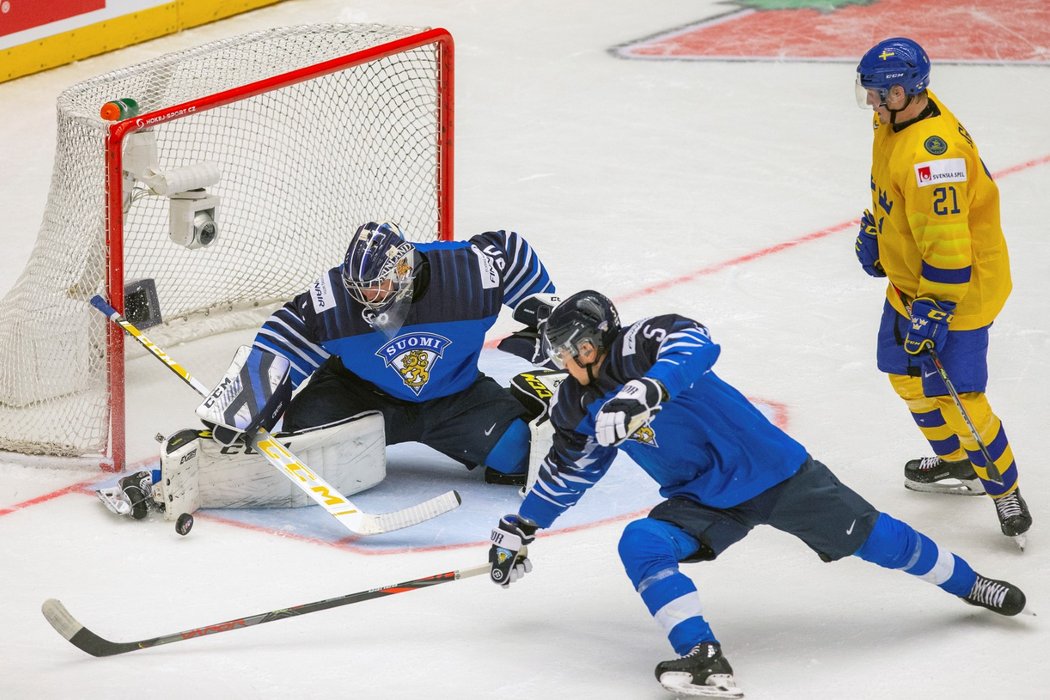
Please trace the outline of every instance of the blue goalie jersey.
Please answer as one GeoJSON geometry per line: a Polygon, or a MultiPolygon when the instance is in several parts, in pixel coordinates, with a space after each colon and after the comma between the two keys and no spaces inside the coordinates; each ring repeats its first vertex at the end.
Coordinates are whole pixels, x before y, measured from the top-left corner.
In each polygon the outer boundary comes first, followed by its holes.
{"type": "Polygon", "coordinates": [[[796,473],[808,457],[805,448],[770,422],[745,396],[710,371],[720,352],[703,325],[678,315],[665,315],[645,319],[623,330],[611,346],[595,381],[584,387],[570,377],[561,384],[551,418],[556,431],[552,447],[542,467],[538,481],[522,503],[519,513],[546,528],[606,473],[620,448],[659,484],[662,497],[684,496],[716,508],[730,508],[754,497],[796,473]],[[618,447],[600,446],[595,438],[596,414],[607,400],[617,393],[625,382],[645,376],[661,381],[669,397],[648,424],[639,429],[618,447]]]}
{"type": "Polygon", "coordinates": [[[389,395],[410,402],[421,402],[454,394],[469,388],[479,376],[478,362],[487,330],[493,326],[503,305],[513,307],[532,294],[556,291],[545,268],[525,239],[513,232],[498,231],[479,234],[466,241],[415,244],[426,265],[422,291],[415,293],[404,322],[393,338],[373,329],[363,317],[364,307],[350,297],[343,285],[339,266],[331,269],[308,289],[275,312],[263,325],[254,340],[254,345],[290,359],[293,385],[299,386],[331,356],[339,357],[345,368],[389,395]]]}

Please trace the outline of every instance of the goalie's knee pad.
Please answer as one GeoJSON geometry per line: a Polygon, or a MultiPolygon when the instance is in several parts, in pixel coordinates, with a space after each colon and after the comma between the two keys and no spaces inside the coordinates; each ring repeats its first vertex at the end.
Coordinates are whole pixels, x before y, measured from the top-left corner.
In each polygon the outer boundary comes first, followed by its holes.
{"type": "MultiPolygon", "coordinates": [[[[184,512],[192,513],[199,508],[295,507],[313,505],[313,501],[284,474],[276,469],[250,447],[240,444],[225,446],[196,430],[182,430],[166,440],[161,460],[161,496],[165,503],[166,518],[174,519],[184,512]]],[[[333,423],[287,434],[278,434],[274,436],[311,469],[345,496],[363,491],[381,482],[386,476],[385,448],[386,444],[383,418],[379,412],[372,411],[355,415],[333,423]]]]}

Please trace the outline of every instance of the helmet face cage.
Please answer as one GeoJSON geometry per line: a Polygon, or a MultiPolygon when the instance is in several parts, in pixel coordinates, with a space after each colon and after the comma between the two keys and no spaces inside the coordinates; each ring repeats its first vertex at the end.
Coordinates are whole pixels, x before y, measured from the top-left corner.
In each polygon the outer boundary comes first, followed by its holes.
{"type": "Polygon", "coordinates": [[[408,296],[411,292],[415,270],[413,245],[405,241],[403,234],[397,224],[369,222],[359,227],[351,242],[341,269],[342,281],[351,298],[373,311],[378,311],[408,296]]]}
{"type": "Polygon", "coordinates": [[[573,326],[569,331],[568,335],[562,339],[558,340],[553,339],[551,334],[545,334],[543,347],[548,357],[557,368],[564,370],[567,364],[566,358],[570,358],[577,359],[581,351],[581,345],[589,343],[597,350],[598,346],[593,342],[593,338],[584,335],[580,326],[573,326]]]}
{"type": "Polygon", "coordinates": [[[568,297],[553,310],[543,327],[543,347],[547,355],[559,369],[565,369],[567,358],[577,359],[587,344],[597,352],[605,351],[615,339],[620,329],[619,317],[615,308],[607,298],[596,292],[587,290],[568,297]]]}
{"type": "Polygon", "coordinates": [[[900,85],[908,96],[917,95],[928,88],[930,81],[930,62],[926,53],[919,44],[909,38],[895,37],[878,43],[863,55],[857,67],[856,91],[858,104],[867,109],[867,90],[876,90],[883,105],[893,85],[900,85]]]}

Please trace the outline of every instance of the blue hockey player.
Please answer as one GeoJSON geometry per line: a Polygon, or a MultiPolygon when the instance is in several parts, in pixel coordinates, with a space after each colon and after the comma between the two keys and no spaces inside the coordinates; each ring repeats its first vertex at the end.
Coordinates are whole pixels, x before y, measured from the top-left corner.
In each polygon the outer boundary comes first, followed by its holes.
{"type": "Polygon", "coordinates": [[[369,222],[356,229],[342,265],[331,269],[309,289],[272,314],[256,336],[253,347],[289,359],[292,386],[311,380],[291,401],[282,419],[286,432],[327,424],[364,411],[379,410],[384,418],[387,445],[417,440],[471,468],[484,464],[488,481],[524,483],[530,436],[522,404],[503,386],[481,372],[477,364],[486,336],[504,305],[515,310],[515,319],[532,319],[529,337],[536,337],[536,308],[547,308],[555,287],[543,263],[526,240],[512,231],[485,232],[462,242],[409,243],[397,224],[369,222]]]}
{"type": "Polygon", "coordinates": [[[712,560],[761,523],[797,536],[826,562],[852,555],[887,568],[900,569],[932,583],[967,602],[1004,615],[1016,615],[1025,607],[1025,595],[1015,585],[978,575],[963,558],[942,549],[924,534],[880,511],[842,483],[801,445],[767,420],[742,394],[715,375],[711,369],[721,350],[703,325],[684,317],[670,314],[645,318],[624,329],[610,300],[595,291],[583,291],[565,299],[550,314],[543,333],[549,357],[571,375],[559,388],[551,413],[556,435],[536,482],[515,514],[505,515],[491,533],[491,579],[505,587],[533,568],[523,548],[534,540],[537,529],[548,527],[606,473],[620,448],[658,483],[663,500],[645,518],[628,523],[619,541],[619,554],[629,578],[680,658],[658,663],[655,676],[664,687],[679,694],[742,697],[716,636],[702,614],[696,585],[679,570],[679,564],[712,560]]]}
{"type": "Polygon", "coordinates": [[[538,327],[556,300],[555,287],[543,263],[526,240],[512,231],[485,232],[462,242],[409,243],[397,224],[369,222],[356,229],[343,261],[266,319],[250,347],[241,347],[223,381],[197,411],[212,433],[189,429],[170,436],[163,447],[160,470],[127,476],[115,487],[97,492],[108,508],[117,513],[143,519],[155,500],[165,504],[167,513],[190,512],[199,507],[263,507],[296,505],[295,491],[260,458],[245,448],[243,436],[274,427],[283,418],[281,441],[299,451],[310,467],[345,495],[370,487],[385,478],[385,458],[373,445],[420,442],[472,469],[483,464],[486,482],[521,485],[526,481],[532,437],[526,406],[512,392],[481,372],[478,365],[486,334],[505,305],[525,327],[502,342],[500,348],[542,364],[538,327]]]}

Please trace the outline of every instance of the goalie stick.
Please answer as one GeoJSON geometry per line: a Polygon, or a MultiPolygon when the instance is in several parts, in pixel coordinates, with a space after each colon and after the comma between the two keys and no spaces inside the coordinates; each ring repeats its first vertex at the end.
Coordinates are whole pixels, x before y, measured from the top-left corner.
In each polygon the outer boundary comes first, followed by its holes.
{"type": "Polygon", "coordinates": [[[42,613],[55,630],[79,649],[95,657],[105,657],[247,627],[414,590],[487,573],[490,569],[489,563],[471,568],[456,570],[323,600],[275,610],[152,638],[131,642],[113,642],[100,637],[75,619],[58,599],[48,599],[42,605],[42,613]]]}
{"type": "MultiPolygon", "coordinates": [[[[453,490],[419,504],[385,514],[371,514],[363,512],[310,469],[267,431],[261,428],[251,440],[251,446],[257,451],[275,468],[282,473],[350,531],[358,535],[380,534],[415,525],[457,508],[461,502],[460,494],[453,490]]],[[[110,305],[98,294],[90,300],[94,307],[126,332],[203,397],[210,395],[207,388],[110,305]]]]}

